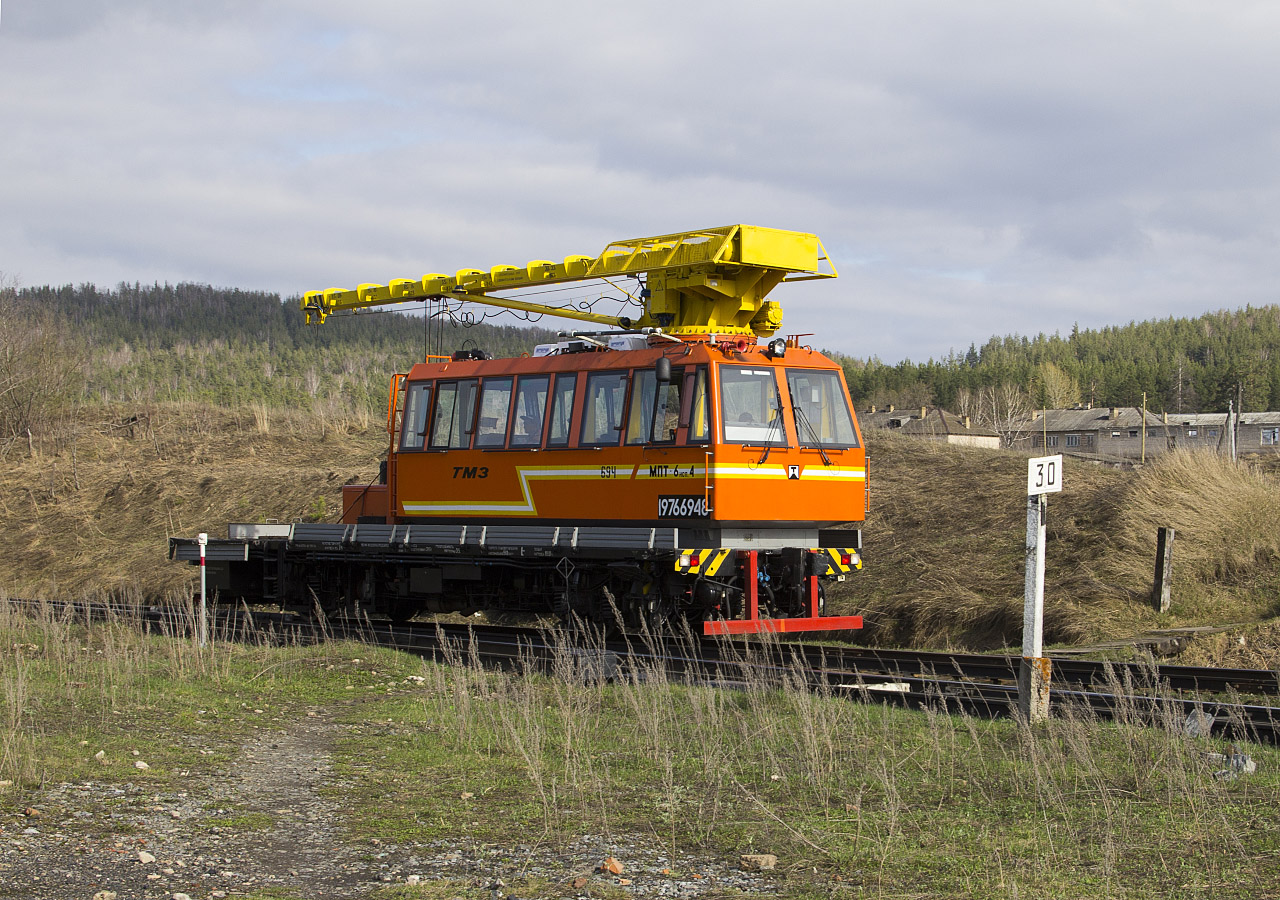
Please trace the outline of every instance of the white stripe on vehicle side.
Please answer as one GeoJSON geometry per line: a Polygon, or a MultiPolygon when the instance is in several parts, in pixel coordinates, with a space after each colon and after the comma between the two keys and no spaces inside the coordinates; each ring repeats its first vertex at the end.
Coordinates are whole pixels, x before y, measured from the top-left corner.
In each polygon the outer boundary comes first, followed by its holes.
{"type": "MultiPolygon", "coordinates": [[[[717,465],[712,467],[712,476],[736,478],[745,477],[774,477],[787,478],[787,465],[758,467],[717,465]]],[[[865,479],[865,469],[860,467],[825,467],[808,465],[803,468],[801,478],[858,479],[865,479]]]]}

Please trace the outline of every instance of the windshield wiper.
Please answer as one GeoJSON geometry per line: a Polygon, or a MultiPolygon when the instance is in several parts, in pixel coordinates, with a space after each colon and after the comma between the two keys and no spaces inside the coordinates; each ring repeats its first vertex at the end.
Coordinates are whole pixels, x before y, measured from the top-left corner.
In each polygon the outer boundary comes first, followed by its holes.
{"type": "Polygon", "coordinates": [[[780,428],[782,419],[780,391],[775,386],[775,414],[768,431],[766,435],[766,445],[761,457],[756,464],[758,466],[763,465],[767,459],[773,445],[773,438],[774,432],[780,428]]]}
{"type": "Polygon", "coordinates": [[[812,424],[803,410],[801,406],[793,406],[797,422],[803,426],[808,436],[812,441],[814,446],[819,450],[822,460],[826,466],[831,466],[832,462],[823,448],[821,440],[812,424]]]}

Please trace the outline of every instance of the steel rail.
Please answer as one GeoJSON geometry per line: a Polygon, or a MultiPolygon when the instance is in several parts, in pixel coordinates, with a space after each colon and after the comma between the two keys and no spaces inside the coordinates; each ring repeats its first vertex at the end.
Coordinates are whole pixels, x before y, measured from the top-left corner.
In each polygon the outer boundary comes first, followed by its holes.
{"type": "MultiPolygon", "coordinates": [[[[834,695],[886,701],[914,707],[933,706],[987,716],[1012,714],[1017,704],[1016,669],[1008,663],[991,671],[1010,673],[1003,681],[986,681],[919,671],[906,675],[901,665],[890,671],[868,672],[846,667],[840,653],[834,654],[840,664],[833,667],[830,649],[790,643],[735,643],[732,654],[704,652],[717,642],[691,642],[687,638],[670,643],[624,638],[605,641],[594,638],[584,646],[571,644],[569,635],[536,629],[464,625],[436,626],[424,643],[434,647],[437,635],[454,644],[452,651],[434,651],[457,659],[464,649],[480,660],[553,670],[568,650],[572,671],[578,676],[641,678],[658,671],[670,677],[728,687],[749,683],[795,684],[799,672],[809,687],[834,695]]],[[[1275,743],[1280,736],[1280,707],[1171,695],[1167,681],[1150,684],[1150,667],[1108,674],[1105,684],[1116,689],[1159,688],[1149,693],[1060,688],[1053,691],[1054,702],[1063,708],[1150,725],[1184,728],[1192,718],[1205,734],[1211,729],[1231,738],[1275,743]]],[[[414,628],[393,629],[401,649],[424,644],[423,632],[414,628]]],[[[924,654],[916,669],[925,669],[934,661],[924,654]]],[[[913,653],[895,651],[901,662],[911,662],[913,653]]],[[[1191,684],[1213,681],[1193,672],[1191,684]]]]}
{"type": "MultiPolygon", "coordinates": [[[[1280,695],[1280,672],[1272,670],[1172,665],[1152,662],[1127,662],[1083,660],[1072,658],[1052,657],[1052,681],[1082,688],[1112,688],[1133,685],[1158,685],[1168,690],[1259,695],[1280,695]]],[[[827,646],[803,645],[805,657],[812,661],[826,660],[851,671],[892,675],[920,673],[979,681],[1003,682],[1016,680],[1021,658],[1016,656],[947,652],[870,649],[827,646]]],[[[743,652],[748,642],[732,642],[735,652],[743,652]]]]}
{"type": "MultiPolygon", "coordinates": [[[[600,636],[526,627],[448,623],[394,623],[360,618],[307,619],[285,614],[241,609],[218,609],[212,628],[220,639],[310,643],[338,639],[357,640],[408,652],[443,663],[473,662],[486,666],[588,679],[671,677],[728,688],[753,683],[784,685],[799,683],[831,695],[990,716],[1010,715],[1016,707],[1017,657],[893,650],[864,650],[780,641],[706,641],[690,635],[674,639],[624,637],[605,640],[600,636]]],[[[1274,743],[1280,740],[1280,707],[1224,701],[1204,694],[1254,687],[1253,693],[1275,693],[1275,671],[1178,667],[1068,660],[1063,674],[1054,660],[1054,680],[1075,686],[1051,690],[1055,707],[1162,727],[1183,727],[1193,720],[1204,734],[1212,730],[1232,738],[1274,743]],[[1187,690],[1198,696],[1174,695],[1187,690]],[[1091,689],[1099,684],[1112,690],[1091,689]]],[[[76,616],[89,622],[131,618],[167,634],[190,633],[195,622],[188,608],[124,604],[9,600],[12,605],[76,616]]]]}

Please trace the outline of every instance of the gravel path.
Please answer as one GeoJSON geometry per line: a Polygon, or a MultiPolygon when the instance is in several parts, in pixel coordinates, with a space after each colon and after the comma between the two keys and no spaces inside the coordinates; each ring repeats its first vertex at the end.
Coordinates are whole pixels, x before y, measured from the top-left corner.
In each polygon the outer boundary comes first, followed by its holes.
{"type": "Polygon", "coordinates": [[[51,786],[25,811],[0,817],[0,898],[42,900],[158,900],[184,900],[261,895],[321,900],[373,896],[391,885],[453,881],[458,892],[506,900],[507,884],[534,877],[555,885],[554,896],[585,897],[605,886],[635,897],[690,898],[727,892],[742,894],[774,893],[782,882],[773,872],[745,872],[735,860],[712,860],[682,855],[676,859],[642,839],[584,838],[567,846],[520,845],[505,847],[480,844],[460,834],[456,840],[425,843],[352,842],[344,836],[341,790],[332,773],[331,748],[345,728],[320,715],[292,724],[287,730],[263,732],[246,743],[227,773],[192,778],[183,791],[155,794],[144,785],[88,782],[51,786]],[[601,863],[613,856],[625,867],[619,875],[600,870],[601,863]]]}

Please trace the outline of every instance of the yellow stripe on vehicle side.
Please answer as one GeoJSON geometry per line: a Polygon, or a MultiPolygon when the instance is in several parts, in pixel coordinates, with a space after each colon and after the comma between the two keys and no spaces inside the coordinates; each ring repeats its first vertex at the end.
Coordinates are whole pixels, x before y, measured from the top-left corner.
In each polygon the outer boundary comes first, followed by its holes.
{"type": "Polygon", "coordinates": [[[534,479],[564,481],[602,480],[601,467],[579,468],[566,468],[547,466],[517,468],[522,495],[522,500],[475,502],[405,500],[402,505],[405,512],[428,515],[480,512],[502,513],[508,515],[537,516],[537,509],[531,494],[529,482],[534,479]]]}

